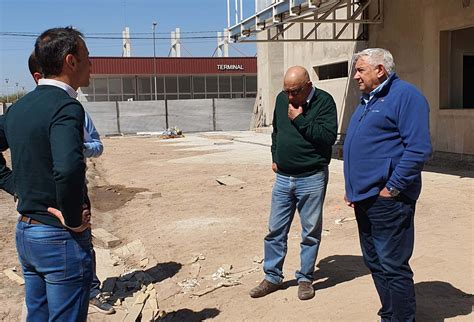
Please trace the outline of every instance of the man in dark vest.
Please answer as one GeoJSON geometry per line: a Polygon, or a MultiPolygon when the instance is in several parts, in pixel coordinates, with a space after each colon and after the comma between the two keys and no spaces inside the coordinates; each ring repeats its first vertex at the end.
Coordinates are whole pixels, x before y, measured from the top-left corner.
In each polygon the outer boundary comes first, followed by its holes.
{"type": "Polygon", "coordinates": [[[322,227],[322,211],[328,179],[328,167],[331,157],[332,146],[336,140],[337,126],[336,106],[331,94],[312,86],[307,70],[299,65],[288,69],[284,78],[284,89],[277,97],[273,121],[272,146],[272,170],[277,173],[272,193],[271,211],[269,222],[269,232],[264,241],[264,266],[265,278],[259,285],[250,291],[250,296],[256,298],[264,296],[279,289],[283,281],[283,265],[287,249],[287,237],[296,208],[300,215],[302,230],[301,235],[302,239],[300,252],[301,264],[300,268],[296,273],[299,300],[307,300],[314,297],[314,290],[312,285],[315,263],[321,239],[322,227]]]}
{"type": "Polygon", "coordinates": [[[5,116],[4,128],[6,140],[0,144],[10,146],[15,190],[19,199],[17,208],[20,215],[16,231],[17,249],[25,281],[25,299],[28,310],[27,321],[46,321],[50,320],[71,321],[86,321],[92,275],[91,241],[88,209],[84,209],[85,165],[83,159],[83,139],[84,109],[75,98],[77,87],[89,85],[90,67],[89,54],[81,33],[71,27],[48,29],[38,37],[35,44],[35,54],[45,75],[37,87],[10,107],[5,116]]]}

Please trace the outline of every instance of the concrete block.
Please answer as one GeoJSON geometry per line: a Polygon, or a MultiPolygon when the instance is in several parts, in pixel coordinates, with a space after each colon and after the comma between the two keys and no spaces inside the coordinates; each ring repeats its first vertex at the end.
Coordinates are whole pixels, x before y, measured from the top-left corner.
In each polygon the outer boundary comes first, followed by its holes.
{"type": "Polygon", "coordinates": [[[24,283],[25,283],[23,278],[15,273],[12,268],[7,268],[9,269],[5,269],[3,272],[9,279],[15,282],[19,285],[24,285],[24,283]]]}
{"type": "Polygon", "coordinates": [[[135,198],[140,199],[145,199],[147,200],[161,197],[162,195],[161,193],[157,192],[143,191],[145,192],[140,192],[135,195],[135,198]]]}
{"type": "Polygon", "coordinates": [[[106,231],[106,230],[101,228],[97,228],[92,230],[92,234],[94,238],[94,243],[106,248],[112,248],[117,246],[121,243],[120,239],[106,231]]]}

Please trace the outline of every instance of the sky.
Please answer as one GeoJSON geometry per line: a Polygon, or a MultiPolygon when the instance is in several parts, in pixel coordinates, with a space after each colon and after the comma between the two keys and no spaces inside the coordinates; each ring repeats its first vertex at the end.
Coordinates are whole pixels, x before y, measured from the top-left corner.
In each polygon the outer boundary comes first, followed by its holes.
{"type": "MultiPolygon", "coordinates": [[[[27,67],[27,60],[33,48],[36,37],[42,32],[50,28],[57,27],[73,26],[83,33],[91,56],[121,56],[122,52],[121,32],[127,25],[130,29],[131,43],[131,55],[136,57],[153,56],[152,22],[157,21],[155,37],[157,57],[167,57],[170,50],[170,33],[178,27],[181,31],[181,57],[211,57],[217,46],[217,38],[195,38],[199,37],[216,37],[216,33],[227,27],[227,0],[82,0],[78,1],[56,0],[0,0],[0,95],[11,94],[19,90],[29,91],[35,87],[27,67]],[[144,38],[146,39],[133,39],[133,37],[144,38]],[[185,39],[191,37],[195,39],[185,39]]],[[[256,56],[256,45],[236,43],[229,47],[229,56],[256,56]]],[[[254,0],[244,0],[243,5],[244,18],[250,16],[254,9],[254,0]]],[[[234,11],[234,0],[230,0],[231,11],[234,11]]],[[[232,15],[231,25],[235,24],[234,14],[232,15]]]]}

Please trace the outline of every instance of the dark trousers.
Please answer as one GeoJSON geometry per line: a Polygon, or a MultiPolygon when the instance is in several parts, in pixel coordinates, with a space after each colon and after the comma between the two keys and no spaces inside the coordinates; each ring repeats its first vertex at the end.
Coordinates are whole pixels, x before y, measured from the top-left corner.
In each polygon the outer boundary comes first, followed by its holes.
{"type": "Polygon", "coordinates": [[[409,260],[412,254],[414,245],[414,222],[415,202],[402,196],[394,198],[386,198],[375,196],[355,203],[355,213],[358,225],[360,242],[364,260],[372,275],[382,306],[378,313],[383,321],[415,321],[416,304],[413,277],[413,273],[409,265],[409,260]]]}
{"type": "MultiPolygon", "coordinates": [[[[93,247],[92,240],[92,233],[91,236],[91,244],[90,242],[91,248],[92,261],[93,275],[92,282],[90,290],[90,294],[89,298],[92,299],[96,297],[100,292],[100,285],[101,283],[97,275],[96,270],[96,254],[93,247]]],[[[84,201],[87,205],[90,210],[91,210],[91,203],[90,199],[88,195],[88,189],[86,184],[84,189],[85,191],[84,201]]]]}

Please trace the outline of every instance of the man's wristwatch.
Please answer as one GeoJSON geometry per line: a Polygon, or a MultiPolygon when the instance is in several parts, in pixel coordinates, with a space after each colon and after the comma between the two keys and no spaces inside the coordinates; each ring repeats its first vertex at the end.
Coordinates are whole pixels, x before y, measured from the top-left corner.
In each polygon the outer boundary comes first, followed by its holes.
{"type": "Polygon", "coordinates": [[[397,189],[393,187],[388,187],[388,186],[386,187],[389,192],[390,196],[392,197],[396,197],[399,195],[400,191],[397,189]]]}

